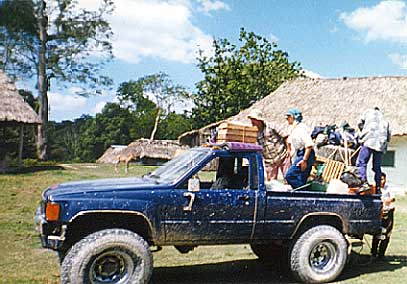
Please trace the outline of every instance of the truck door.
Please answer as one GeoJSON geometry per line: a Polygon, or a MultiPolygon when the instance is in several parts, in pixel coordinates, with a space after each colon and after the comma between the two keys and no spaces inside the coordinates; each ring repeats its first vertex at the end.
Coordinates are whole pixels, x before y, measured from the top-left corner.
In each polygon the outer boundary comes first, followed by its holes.
{"type": "Polygon", "coordinates": [[[194,200],[191,211],[194,215],[194,232],[199,235],[201,240],[207,243],[218,243],[223,240],[229,243],[234,241],[238,242],[250,239],[255,221],[254,217],[257,194],[257,186],[254,181],[257,174],[256,160],[255,156],[247,155],[236,155],[229,157],[218,157],[219,164],[215,180],[210,187],[201,182],[202,186],[199,192],[194,192],[194,200]],[[217,182],[227,167],[230,174],[232,174],[232,178],[224,182],[217,182]]]}

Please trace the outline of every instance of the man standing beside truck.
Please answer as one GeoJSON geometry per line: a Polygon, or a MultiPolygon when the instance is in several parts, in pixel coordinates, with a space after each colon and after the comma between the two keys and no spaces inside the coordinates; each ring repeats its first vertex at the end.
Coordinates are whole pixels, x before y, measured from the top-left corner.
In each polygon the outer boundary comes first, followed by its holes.
{"type": "Polygon", "coordinates": [[[380,184],[382,191],[382,195],[381,197],[383,204],[382,227],[385,228],[384,239],[380,239],[381,235],[373,236],[372,243],[371,253],[373,259],[383,260],[386,251],[389,244],[393,228],[394,222],[394,215],[395,207],[394,202],[396,201],[395,196],[391,189],[386,185],[386,174],[382,172],[381,177],[381,184],[380,184]]]}

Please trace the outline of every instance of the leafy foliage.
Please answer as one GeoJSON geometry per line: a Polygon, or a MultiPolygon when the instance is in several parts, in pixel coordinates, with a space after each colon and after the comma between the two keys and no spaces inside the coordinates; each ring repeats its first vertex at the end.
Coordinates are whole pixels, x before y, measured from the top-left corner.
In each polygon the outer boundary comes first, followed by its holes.
{"type": "Polygon", "coordinates": [[[33,76],[33,71],[30,60],[26,55],[34,51],[29,48],[34,45],[34,43],[37,31],[36,26],[37,26],[34,14],[34,2],[26,0],[16,1],[4,1],[0,1],[0,68],[14,77],[18,74],[27,77],[33,76]]]}
{"type": "MultiPolygon", "coordinates": [[[[135,111],[115,103],[109,103],[104,107],[103,111],[94,118],[89,116],[84,116],[73,121],[53,122],[50,123],[50,133],[51,144],[50,159],[60,161],[94,161],[101,156],[108,147],[115,144],[126,145],[140,138],[148,137],[153,127],[155,112],[149,113],[143,110],[135,111]]],[[[170,113],[167,117],[163,119],[158,129],[157,134],[157,139],[176,139],[181,134],[186,131],[191,130],[191,120],[187,116],[174,113],[170,113]]]]}
{"type": "Polygon", "coordinates": [[[57,79],[60,83],[87,84],[93,89],[98,88],[102,85],[111,85],[111,79],[101,74],[101,68],[106,61],[112,58],[112,46],[110,41],[112,34],[109,23],[105,19],[106,15],[112,12],[113,4],[112,0],[100,0],[101,5],[98,9],[91,11],[78,7],[79,1],[75,0],[56,0],[52,1],[36,0],[1,0],[0,5],[0,68],[13,77],[21,76],[26,77],[36,76],[39,102],[39,113],[42,123],[38,128],[37,139],[37,150],[39,159],[46,159],[48,152],[48,93],[52,80],[57,79]],[[92,60],[93,56],[98,56],[99,60],[92,60]]]}
{"type": "Polygon", "coordinates": [[[242,45],[239,47],[231,43],[226,39],[217,39],[213,40],[214,55],[209,57],[205,56],[202,51],[198,58],[198,66],[205,78],[196,84],[197,93],[194,97],[195,106],[192,111],[194,124],[196,128],[201,127],[207,124],[227,118],[250,106],[255,102],[269,94],[281,85],[284,81],[296,78],[301,75],[301,69],[299,63],[295,62],[289,62],[288,57],[288,53],[277,48],[276,44],[268,41],[267,39],[252,32],[248,32],[242,27],[239,40],[242,45]]]}
{"type": "Polygon", "coordinates": [[[117,96],[121,104],[126,106],[135,111],[139,111],[141,115],[155,112],[155,121],[153,122],[154,126],[151,132],[150,139],[153,140],[160,120],[165,119],[171,112],[175,102],[179,103],[188,98],[189,95],[185,88],[173,82],[166,73],[158,73],[157,74],[149,75],[142,77],[135,81],[123,82],[118,89],[117,96]]]}
{"type": "Polygon", "coordinates": [[[112,58],[112,47],[110,41],[112,34],[109,24],[104,17],[113,10],[113,2],[109,0],[101,0],[101,7],[95,11],[90,11],[78,8],[78,1],[72,0],[60,0],[48,1],[49,5],[42,8],[40,0],[1,0],[0,5],[0,68],[5,69],[10,76],[31,76],[36,75],[39,62],[39,47],[41,43],[39,26],[40,12],[44,12],[47,23],[46,54],[47,79],[55,78],[63,82],[78,83],[88,83],[93,87],[97,87],[101,84],[110,84],[112,80],[99,74],[104,62],[103,60],[97,61],[88,59],[94,55],[103,56],[107,59],[112,58]]]}

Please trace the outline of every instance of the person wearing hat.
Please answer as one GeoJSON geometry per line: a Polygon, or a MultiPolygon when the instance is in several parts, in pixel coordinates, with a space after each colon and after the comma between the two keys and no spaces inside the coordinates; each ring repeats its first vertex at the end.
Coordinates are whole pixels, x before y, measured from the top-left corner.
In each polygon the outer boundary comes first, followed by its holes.
{"type": "Polygon", "coordinates": [[[288,138],[288,147],[289,151],[292,155],[292,159],[293,163],[286,173],[285,178],[288,184],[292,186],[293,189],[301,187],[305,185],[310,174],[312,167],[316,160],[315,153],[313,149],[313,142],[310,134],[311,132],[309,128],[302,122],[303,117],[301,111],[295,108],[291,108],[286,114],[286,118],[288,123],[291,128],[291,133],[288,138]]]}
{"type": "Polygon", "coordinates": [[[264,116],[261,110],[257,109],[252,109],[249,114],[248,117],[250,120],[253,126],[256,126],[258,130],[257,141],[260,145],[264,145],[265,141],[266,127],[267,127],[265,121],[264,116]]]}
{"type": "Polygon", "coordinates": [[[252,109],[248,116],[251,121],[252,125],[258,127],[258,135],[257,140],[258,144],[263,145],[263,156],[265,164],[266,178],[267,180],[271,180],[272,178],[277,179],[278,175],[278,169],[280,168],[284,176],[287,169],[288,169],[290,161],[285,141],[288,135],[287,135],[280,129],[276,126],[272,127],[268,127],[268,124],[266,124],[262,111],[258,109],[252,109]]]}

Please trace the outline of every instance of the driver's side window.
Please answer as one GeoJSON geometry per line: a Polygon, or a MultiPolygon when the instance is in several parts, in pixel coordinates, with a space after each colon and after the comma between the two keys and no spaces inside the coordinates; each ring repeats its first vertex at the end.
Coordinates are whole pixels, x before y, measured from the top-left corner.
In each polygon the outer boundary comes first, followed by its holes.
{"type": "Polygon", "coordinates": [[[250,164],[248,159],[243,157],[233,156],[231,157],[219,157],[215,159],[206,167],[202,170],[197,175],[200,180],[200,187],[206,189],[249,189],[249,168],[250,164]]]}
{"type": "MultiPolygon", "coordinates": [[[[250,169],[250,160],[248,157],[236,156],[229,156],[225,157],[216,157],[209,163],[194,175],[194,178],[199,179],[199,189],[239,189],[246,190],[250,188],[250,175],[256,174],[256,169],[250,169]]],[[[187,188],[188,186],[187,182],[179,187],[181,188],[187,188]]],[[[257,179],[253,178],[253,182],[257,184],[257,179]]],[[[258,188],[255,185],[253,189],[258,188]]]]}
{"type": "Polygon", "coordinates": [[[200,188],[203,189],[209,189],[213,185],[216,180],[216,177],[219,164],[219,157],[217,157],[209,162],[206,166],[199,171],[195,176],[199,179],[200,183],[200,188]]]}

